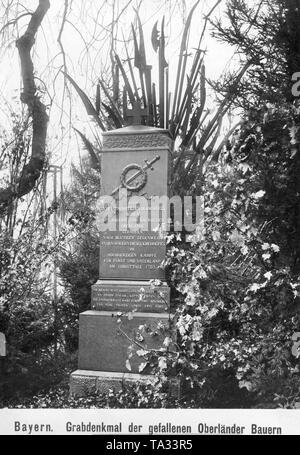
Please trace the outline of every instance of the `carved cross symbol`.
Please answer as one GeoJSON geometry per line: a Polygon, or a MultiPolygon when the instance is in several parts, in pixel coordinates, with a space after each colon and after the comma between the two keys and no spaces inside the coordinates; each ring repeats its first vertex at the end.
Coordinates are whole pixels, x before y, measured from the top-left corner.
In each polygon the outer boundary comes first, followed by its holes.
{"type": "Polygon", "coordinates": [[[148,110],[146,109],[142,109],[141,104],[139,101],[135,101],[133,105],[133,109],[131,110],[127,109],[126,114],[126,116],[128,120],[130,125],[140,125],[142,124],[142,120],[148,116],[148,110]]]}

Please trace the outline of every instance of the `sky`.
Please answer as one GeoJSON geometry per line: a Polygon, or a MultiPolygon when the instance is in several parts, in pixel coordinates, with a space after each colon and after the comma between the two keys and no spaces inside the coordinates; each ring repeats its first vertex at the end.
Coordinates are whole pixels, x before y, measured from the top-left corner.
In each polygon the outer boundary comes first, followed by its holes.
{"type": "MultiPolygon", "coordinates": [[[[70,0],[61,40],[64,52],[67,71],[91,97],[95,97],[95,84],[99,77],[108,78],[110,59],[111,33],[112,27],[116,40],[115,44],[118,55],[124,55],[124,41],[131,38],[131,22],[136,25],[134,8],[138,8],[145,34],[148,63],[155,66],[156,56],[149,42],[152,29],[156,21],[166,17],[167,59],[170,64],[171,88],[177,64],[180,42],[185,21],[194,1],[160,0],[70,0]]],[[[77,127],[92,139],[95,132],[92,124],[73,89],[65,88],[64,79],[61,69],[63,69],[63,55],[57,39],[60,31],[64,14],[64,0],[50,0],[51,7],[39,32],[33,54],[37,82],[44,93],[44,101],[51,107],[50,114],[48,146],[52,164],[63,165],[67,176],[71,162],[78,163],[82,154],[82,148],[72,128],[77,127]]],[[[14,45],[15,39],[23,33],[28,21],[27,16],[2,31],[2,46],[0,52],[1,69],[0,76],[0,99],[1,103],[0,116],[1,125],[9,125],[9,111],[20,109],[19,97],[21,82],[18,55],[14,45]]],[[[218,79],[231,61],[234,50],[215,41],[209,34],[211,27],[208,27],[205,42],[207,52],[205,61],[208,79],[218,79]]],[[[200,0],[193,19],[190,38],[190,49],[196,48],[204,22],[203,16],[209,11],[214,4],[214,0],[200,0]]],[[[24,12],[24,7],[32,8],[39,2],[32,0],[25,0],[20,4],[15,0],[15,9],[11,7],[7,12],[4,7],[8,0],[1,0],[0,8],[1,26],[24,12]]],[[[215,10],[214,17],[223,17],[225,0],[215,10]]]]}

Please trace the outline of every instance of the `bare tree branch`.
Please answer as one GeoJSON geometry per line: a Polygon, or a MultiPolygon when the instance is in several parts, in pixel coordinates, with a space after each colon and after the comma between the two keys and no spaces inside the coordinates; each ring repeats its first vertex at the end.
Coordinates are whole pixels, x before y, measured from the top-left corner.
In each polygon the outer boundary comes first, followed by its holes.
{"type": "Polygon", "coordinates": [[[25,12],[16,18],[8,22],[1,28],[0,33],[1,34],[2,34],[4,30],[8,27],[12,25],[16,25],[20,19],[24,17],[30,15],[31,17],[31,13],[27,12],[25,12]]]}

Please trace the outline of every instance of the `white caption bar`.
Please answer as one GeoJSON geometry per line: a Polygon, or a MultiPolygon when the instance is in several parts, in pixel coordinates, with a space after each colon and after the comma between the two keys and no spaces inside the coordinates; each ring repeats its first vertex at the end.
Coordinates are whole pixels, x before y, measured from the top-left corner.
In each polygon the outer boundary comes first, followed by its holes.
{"type": "Polygon", "coordinates": [[[103,410],[99,409],[85,410],[75,409],[53,410],[43,409],[33,410],[1,409],[0,414],[0,435],[88,435],[92,434],[114,436],[123,435],[180,436],[187,438],[192,435],[300,435],[300,411],[280,410],[103,410]]]}

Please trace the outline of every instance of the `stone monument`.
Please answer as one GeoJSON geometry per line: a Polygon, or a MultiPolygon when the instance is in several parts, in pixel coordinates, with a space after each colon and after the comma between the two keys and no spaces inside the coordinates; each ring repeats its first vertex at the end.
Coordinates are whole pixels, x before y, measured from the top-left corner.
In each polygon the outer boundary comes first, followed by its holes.
{"type": "Polygon", "coordinates": [[[6,357],[6,338],[4,334],[5,333],[0,333],[0,357],[6,357]]]}
{"type": "Polygon", "coordinates": [[[4,372],[4,363],[6,355],[7,355],[6,350],[6,338],[4,333],[0,333],[0,374],[1,376],[4,372]]]}
{"type": "MultiPolygon", "coordinates": [[[[167,196],[170,176],[170,154],[172,146],[172,140],[167,130],[138,125],[134,125],[104,133],[103,144],[101,183],[101,195],[113,197],[118,203],[116,229],[100,233],[100,272],[99,280],[92,288],[91,310],[80,315],[78,370],[71,374],[70,387],[72,395],[83,395],[93,388],[103,393],[111,388],[118,390],[126,383],[154,380],[151,371],[146,369],[141,373],[140,367],[141,359],[135,352],[140,349],[159,349],[163,347],[164,336],[152,336],[157,324],[167,326],[169,321],[169,309],[170,291],[165,281],[165,274],[161,265],[166,253],[166,239],[160,230],[151,228],[149,219],[148,229],[133,231],[127,228],[130,211],[122,214],[120,195],[128,194],[127,202],[138,196],[142,196],[148,201],[153,196],[167,196]],[[159,280],[163,283],[160,288],[161,295],[156,294],[150,286],[150,280],[159,280]],[[120,326],[117,322],[121,313],[125,315],[120,326]],[[140,333],[141,327],[148,327],[147,332],[140,333]],[[130,348],[130,363],[126,362],[130,348]]],[[[149,208],[143,207],[140,211],[141,217],[146,214],[151,216],[149,208]]]]}

